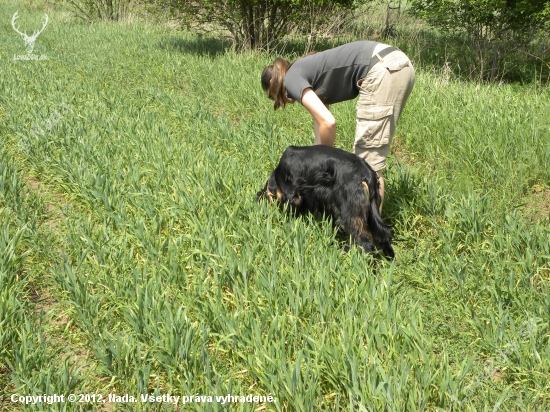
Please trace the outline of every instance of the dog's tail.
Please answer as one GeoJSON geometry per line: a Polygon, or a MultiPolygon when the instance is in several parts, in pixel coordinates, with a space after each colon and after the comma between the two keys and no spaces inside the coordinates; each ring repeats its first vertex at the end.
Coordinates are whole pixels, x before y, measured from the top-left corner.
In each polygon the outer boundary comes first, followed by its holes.
{"type": "Polygon", "coordinates": [[[379,206],[381,200],[378,189],[370,190],[367,182],[362,181],[363,189],[368,202],[366,206],[368,211],[366,219],[367,225],[372,235],[373,239],[383,251],[385,255],[391,258],[395,258],[395,254],[391,245],[391,232],[388,225],[384,223],[380,215],[379,206]]]}

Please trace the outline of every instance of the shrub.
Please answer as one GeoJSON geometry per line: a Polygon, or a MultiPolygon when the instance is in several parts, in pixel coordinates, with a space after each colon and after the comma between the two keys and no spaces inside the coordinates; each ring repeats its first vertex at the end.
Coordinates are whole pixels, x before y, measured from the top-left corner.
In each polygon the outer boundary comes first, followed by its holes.
{"type": "MultiPolygon", "coordinates": [[[[539,36],[541,30],[550,22],[550,1],[529,0],[412,0],[411,11],[413,15],[423,18],[433,26],[452,36],[462,37],[474,50],[476,73],[479,78],[490,80],[504,77],[512,67],[519,63],[511,60],[519,55],[528,56],[524,53],[539,36]]],[[[547,54],[547,49],[542,55],[547,54]]]]}
{"type": "Polygon", "coordinates": [[[210,0],[204,1],[182,0],[159,0],[157,4],[160,10],[169,10],[172,15],[180,18],[183,24],[188,27],[199,31],[214,31],[218,34],[224,30],[238,47],[257,49],[268,48],[277,42],[284,36],[292,32],[315,34],[321,29],[325,31],[334,31],[339,29],[349,15],[359,4],[352,0],[238,0],[210,0]]]}

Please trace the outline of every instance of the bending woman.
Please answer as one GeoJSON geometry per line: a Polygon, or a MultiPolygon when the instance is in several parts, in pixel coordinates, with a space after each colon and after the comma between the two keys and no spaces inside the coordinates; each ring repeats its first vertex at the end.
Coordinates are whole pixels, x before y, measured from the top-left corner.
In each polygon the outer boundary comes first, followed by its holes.
{"type": "Polygon", "coordinates": [[[365,160],[380,175],[380,195],[384,198],[384,182],[382,171],[386,166],[386,161],[397,122],[414,85],[414,69],[408,57],[398,49],[385,44],[369,41],[358,41],[300,58],[292,64],[282,58],[278,58],[263,70],[261,81],[263,90],[274,103],[274,109],[284,108],[286,104],[298,101],[307,109],[314,119],[315,144],[334,145],[336,133],[336,121],[329,109],[328,105],[359,97],[357,104],[357,120],[354,144],[354,153],[365,160]]]}

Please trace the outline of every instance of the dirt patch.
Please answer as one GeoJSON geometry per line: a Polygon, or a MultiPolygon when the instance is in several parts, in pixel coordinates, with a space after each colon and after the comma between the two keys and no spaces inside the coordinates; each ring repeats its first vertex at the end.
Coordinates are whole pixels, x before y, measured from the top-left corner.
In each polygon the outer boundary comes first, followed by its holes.
{"type": "Polygon", "coordinates": [[[49,197],[53,201],[48,201],[46,204],[46,212],[48,213],[48,217],[44,223],[50,227],[52,231],[56,231],[60,222],[64,217],[60,205],[66,203],[65,199],[61,195],[53,193],[45,189],[44,184],[35,178],[26,179],[27,183],[32,191],[38,194],[43,196],[45,195],[47,201],[49,197]]]}
{"type": "Polygon", "coordinates": [[[550,219],[550,187],[546,187],[540,184],[534,184],[529,190],[526,196],[526,201],[525,210],[527,214],[532,220],[537,221],[548,219],[550,219]]]}
{"type": "Polygon", "coordinates": [[[414,165],[414,156],[409,153],[406,149],[405,145],[404,138],[395,136],[391,144],[391,152],[396,158],[399,163],[403,163],[409,165],[414,165]]]}
{"type": "Polygon", "coordinates": [[[36,311],[40,314],[46,314],[50,312],[50,310],[54,308],[57,302],[48,289],[39,294],[35,295],[32,300],[36,302],[36,311]]]}
{"type": "MultiPolygon", "coordinates": [[[[49,290],[45,290],[35,297],[36,305],[35,310],[39,317],[46,317],[49,327],[49,331],[45,332],[44,336],[53,346],[66,348],[70,346],[63,335],[66,328],[70,321],[69,316],[65,313],[59,311],[59,304],[56,298],[52,296],[49,290]]],[[[71,351],[66,352],[63,359],[69,359],[70,363],[80,366],[81,373],[90,369],[86,360],[88,356],[84,349],[71,345],[71,351]]]]}
{"type": "Polygon", "coordinates": [[[15,404],[10,399],[11,394],[16,393],[16,388],[14,384],[9,380],[10,373],[9,369],[0,367],[0,382],[7,383],[7,386],[0,389],[0,410],[5,411],[16,411],[15,404]]]}
{"type": "MultiPolygon", "coordinates": [[[[40,282],[43,286],[32,290],[29,295],[30,299],[34,304],[34,311],[37,319],[48,324],[43,332],[43,336],[52,348],[65,348],[59,351],[59,361],[63,363],[67,360],[78,368],[80,376],[85,375],[92,367],[89,361],[91,355],[82,342],[73,342],[70,336],[76,329],[75,325],[71,324],[71,320],[66,309],[51,290],[46,286],[48,282],[40,282]],[[67,337],[68,327],[69,332],[67,337]]],[[[52,242],[62,244],[56,240],[63,236],[63,229],[61,224],[66,217],[63,211],[69,203],[63,195],[58,193],[47,184],[34,177],[23,177],[30,191],[40,197],[45,205],[46,216],[41,225],[52,242]]],[[[60,256],[65,252],[59,245],[55,251],[60,256]]],[[[47,273],[40,275],[45,278],[51,276],[47,273]]]]}

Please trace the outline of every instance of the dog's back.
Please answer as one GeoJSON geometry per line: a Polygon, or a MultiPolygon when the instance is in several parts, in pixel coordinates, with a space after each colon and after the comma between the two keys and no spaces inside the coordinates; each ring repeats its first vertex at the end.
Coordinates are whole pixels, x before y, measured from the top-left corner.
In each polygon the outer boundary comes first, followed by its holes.
{"type": "Polygon", "coordinates": [[[290,171],[311,179],[317,179],[328,184],[334,183],[335,174],[351,174],[355,175],[359,172],[365,179],[372,175],[373,171],[365,161],[354,154],[341,149],[323,145],[315,145],[313,146],[290,146],[284,151],[279,164],[283,170],[290,171]]]}

